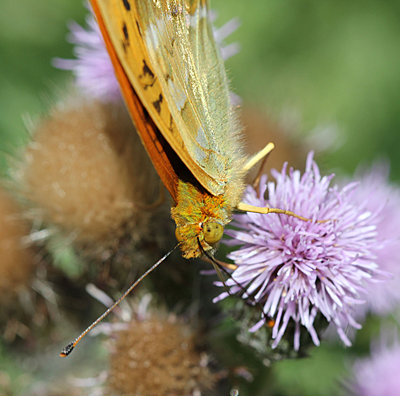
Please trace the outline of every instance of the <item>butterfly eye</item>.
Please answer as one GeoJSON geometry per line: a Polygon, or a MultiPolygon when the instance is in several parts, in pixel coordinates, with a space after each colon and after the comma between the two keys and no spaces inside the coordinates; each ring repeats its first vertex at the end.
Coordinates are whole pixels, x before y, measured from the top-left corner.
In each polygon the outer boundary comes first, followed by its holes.
{"type": "Polygon", "coordinates": [[[203,229],[204,235],[204,239],[208,244],[212,245],[218,242],[222,237],[223,236],[224,228],[220,223],[214,222],[209,222],[204,224],[203,229]]]}

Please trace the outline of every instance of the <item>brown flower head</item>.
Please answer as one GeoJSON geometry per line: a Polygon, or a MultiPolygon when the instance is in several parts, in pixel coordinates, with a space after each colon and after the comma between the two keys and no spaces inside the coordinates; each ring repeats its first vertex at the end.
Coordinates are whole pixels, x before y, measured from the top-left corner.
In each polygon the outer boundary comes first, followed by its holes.
{"type": "Polygon", "coordinates": [[[23,289],[28,287],[33,275],[34,267],[34,255],[32,251],[23,244],[23,238],[29,234],[29,228],[24,222],[21,217],[21,212],[17,205],[5,191],[0,190],[0,217],[1,221],[0,234],[0,298],[2,306],[6,305],[14,300],[17,294],[23,289]]]}
{"type": "MultiPolygon", "coordinates": [[[[216,374],[210,373],[208,356],[199,345],[199,336],[183,319],[151,303],[152,294],[143,294],[133,299],[126,300],[117,313],[122,320],[100,324],[95,332],[104,334],[111,337],[107,339],[107,346],[110,353],[109,358],[109,368],[106,380],[102,387],[101,395],[134,395],[139,396],[190,395],[195,394],[200,395],[201,391],[213,389],[216,382],[216,374]]],[[[109,297],[95,287],[91,286],[87,289],[92,296],[109,306],[109,297]]]]}
{"type": "Polygon", "coordinates": [[[200,353],[196,345],[196,339],[190,328],[181,321],[173,317],[165,318],[154,315],[145,320],[130,322],[126,330],[118,331],[113,347],[113,351],[110,360],[110,367],[108,385],[111,390],[120,395],[144,395],[149,396],[178,395],[190,395],[196,390],[200,391],[212,387],[215,379],[207,367],[207,358],[205,354],[200,353]]]}
{"type": "Polygon", "coordinates": [[[129,117],[122,103],[112,104],[104,104],[96,102],[86,102],[77,97],[68,102],[58,106],[34,128],[31,141],[23,154],[23,160],[15,173],[19,188],[25,200],[28,201],[36,221],[38,217],[48,226],[61,230],[63,234],[72,235],[77,242],[85,244],[97,244],[106,247],[118,245],[122,236],[129,235],[130,243],[140,241],[143,235],[149,235],[149,224],[154,210],[150,205],[160,197],[160,181],[152,166],[129,117]]]}

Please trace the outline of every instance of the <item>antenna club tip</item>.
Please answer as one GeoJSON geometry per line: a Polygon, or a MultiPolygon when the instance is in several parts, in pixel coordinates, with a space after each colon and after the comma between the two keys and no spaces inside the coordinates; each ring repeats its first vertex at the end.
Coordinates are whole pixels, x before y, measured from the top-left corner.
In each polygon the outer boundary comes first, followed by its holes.
{"type": "Polygon", "coordinates": [[[60,353],[59,356],[62,357],[67,357],[73,350],[75,346],[74,343],[70,343],[65,347],[63,349],[60,353]]]}

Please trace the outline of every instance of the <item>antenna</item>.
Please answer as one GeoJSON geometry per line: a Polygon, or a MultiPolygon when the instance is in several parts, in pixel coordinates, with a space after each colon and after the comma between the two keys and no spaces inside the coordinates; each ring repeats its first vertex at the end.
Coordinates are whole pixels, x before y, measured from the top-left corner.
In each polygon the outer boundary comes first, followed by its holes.
{"type": "Polygon", "coordinates": [[[112,305],[100,316],[91,324],[72,342],[63,348],[59,355],[61,357],[67,357],[73,350],[76,346],[92,329],[115,309],[130,293],[137,285],[163,262],[179,245],[179,244],[176,245],[160,259],[154,264],[133,283],[131,285],[119,299],[112,305]]]}

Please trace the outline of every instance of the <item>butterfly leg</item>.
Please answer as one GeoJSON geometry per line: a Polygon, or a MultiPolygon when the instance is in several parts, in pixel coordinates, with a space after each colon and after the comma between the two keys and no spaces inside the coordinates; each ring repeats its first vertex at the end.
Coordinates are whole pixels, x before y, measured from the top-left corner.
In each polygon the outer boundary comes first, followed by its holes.
{"type": "Polygon", "coordinates": [[[200,258],[203,258],[201,259],[209,263],[215,263],[222,267],[226,268],[225,269],[234,271],[235,270],[239,267],[235,264],[224,262],[213,257],[212,260],[209,257],[205,256],[200,258]]]}
{"type": "MultiPolygon", "coordinates": [[[[283,214],[297,218],[304,221],[311,221],[313,220],[296,214],[294,212],[277,208],[262,207],[258,207],[241,202],[237,205],[236,209],[237,209],[241,211],[257,213],[264,214],[274,213],[279,214],[283,214]]],[[[327,219],[325,220],[317,220],[317,223],[324,223],[330,221],[332,221],[332,219],[327,219]]]]}
{"type": "Polygon", "coordinates": [[[244,167],[245,172],[246,172],[252,168],[257,162],[262,161],[260,165],[259,169],[256,175],[251,184],[252,184],[255,189],[258,190],[259,184],[260,179],[264,169],[266,161],[269,155],[274,148],[274,144],[272,143],[268,143],[263,149],[251,157],[247,162],[244,167]]]}
{"type": "MultiPolygon", "coordinates": [[[[245,172],[252,168],[257,162],[262,161],[260,168],[253,182],[253,187],[257,190],[259,183],[260,178],[267,158],[270,153],[275,147],[273,143],[268,143],[263,149],[251,157],[246,163],[243,168],[245,172]]],[[[304,221],[309,221],[313,220],[296,214],[294,212],[277,208],[259,207],[240,202],[235,209],[242,211],[264,214],[275,213],[279,214],[283,214],[294,217],[304,221]]],[[[326,220],[317,220],[317,223],[324,223],[332,220],[331,218],[326,220]]]]}
{"type": "Polygon", "coordinates": [[[250,158],[245,164],[243,168],[244,172],[248,172],[251,168],[261,160],[266,158],[270,152],[274,149],[275,145],[274,144],[270,142],[261,150],[250,158]]]}

